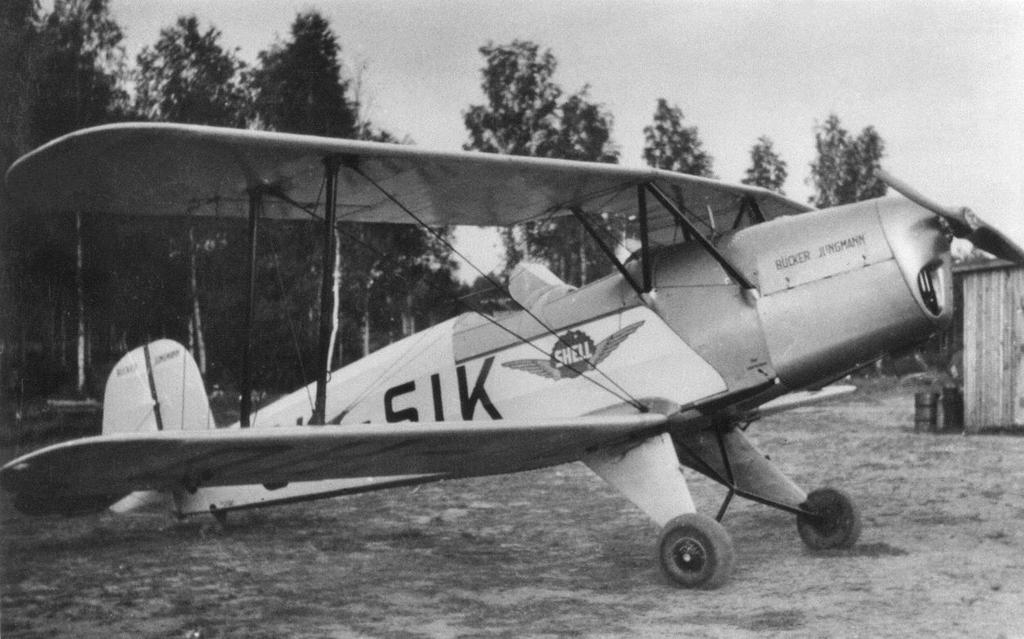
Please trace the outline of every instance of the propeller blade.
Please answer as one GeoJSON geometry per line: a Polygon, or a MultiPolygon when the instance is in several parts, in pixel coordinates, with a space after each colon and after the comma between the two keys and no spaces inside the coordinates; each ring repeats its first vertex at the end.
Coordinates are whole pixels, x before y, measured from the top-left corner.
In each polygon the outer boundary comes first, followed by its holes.
{"type": "Polygon", "coordinates": [[[997,257],[1019,264],[1024,264],[1024,250],[1004,234],[982,221],[981,226],[968,236],[968,240],[977,247],[997,257]]]}
{"type": "Polygon", "coordinates": [[[965,207],[956,208],[943,206],[925,196],[909,185],[881,169],[877,169],[875,175],[894,190],[913,202],[929,210],[946,220],[955,236],[969,241],[977,247],[997,257],[1017,263],[1024,263],[1024,249],[993,226],[987,223],[969,208],[965,207]]]}

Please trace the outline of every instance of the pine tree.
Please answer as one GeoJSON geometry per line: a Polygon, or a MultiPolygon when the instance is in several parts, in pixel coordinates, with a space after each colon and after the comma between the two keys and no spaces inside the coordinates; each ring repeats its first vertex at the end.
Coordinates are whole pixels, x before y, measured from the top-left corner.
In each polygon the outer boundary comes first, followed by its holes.
{"type": "Polygon", "coordinates": [[[787,164],[774,150],[772,140],[766,136],[761,136],[750,151],[751,165],[746,172],[746,176],[742,179],[742,183],[761,187],[785,195],[783,188],[788,175],[787,164]]]}
{"type": "Polygon", "coordinates": [[[137,58],[134,110],[137,115],[152,120],[225,126],[243,126],[249,109],[246,89],[242,73],[244,66],[235,51],[225,50],[220,44],[221,32],[212,26],[202,31],[196,16],[181,16],[172,27],[164,28],[154,46],[144,48],[137,58]]]}
{"type": "Polygon", "coordinates": [[[259,53],[259,64],[252,74],[252,83],[256,93],[255,110],[264,127],[278,131],[347,138],[354,137],[356,130],[356,107],[346,97],[348,83],[342,76],[339,43],[327,20],[314,10],[298,15],[291,28],[291,39],[259,53]]]}
{"type": "Polygon", "coordinates": [[[713,158],[705,152],[697,127],[687,127],[683,125],[684,115],[677,106],[670,106],[664,98],[658,98],[652,124],[644,127],[645,145],[643,153],[645,162],[655,168],[705,177],[715,177],[712,168],[713,158]]]}

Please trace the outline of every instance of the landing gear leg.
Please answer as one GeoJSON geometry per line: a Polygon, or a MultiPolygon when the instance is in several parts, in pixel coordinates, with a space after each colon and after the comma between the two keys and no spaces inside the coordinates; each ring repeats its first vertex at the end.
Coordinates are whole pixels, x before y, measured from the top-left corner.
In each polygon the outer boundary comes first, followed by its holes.
{"type": "Polygon", "coordinates": [[[696,514],[674,445],[669,435],[663,434],[618,448],[604,449],[584,458],[584,462],[596,473],[620,491],[663,528],[657,546],[658,565],[670,582],[679,587],[712,589],[720,586],[729,578],[735,557],[731,538],[722,525],[709,517],[696,514]]]}
{"type": "Polygon", "coordinates": [[[714,589],[724,584],[730,576],[735,558],[735,553],[731,539],[724,527],[713,519],[699,514],[685,514],[671,520],[664,527],[658,543],[658,558],[663,574],[676,586],[687,588],[714,589]]]}
{"type": "Polygon", "coordinates": [[[720,424],[715,428],[673,436],[680,461],[725,486],[729,491],[717,517],[721,521],[733,496],[737,495],[796,515],[798,531],[805,544],[813,550],[850,548],[857,542],[861,529],[860,512],[850,497],[844,492],[830,488],[819,489],[808,495],[790,480],[737,429],[728,424],[720,424]]]}

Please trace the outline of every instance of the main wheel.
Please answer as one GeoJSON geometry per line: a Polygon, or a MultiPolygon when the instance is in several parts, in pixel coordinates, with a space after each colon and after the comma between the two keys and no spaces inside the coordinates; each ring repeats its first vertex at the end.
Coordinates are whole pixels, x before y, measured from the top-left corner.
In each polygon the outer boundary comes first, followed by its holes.
{"type": "Polygon", "coordinates": [[[731,573],[735,555],[731,538],[723,526],[712,518],[696,514],[686,514],[673,519],[666,524],[661,533],[658,545],[658,558],[663,573],[675,585],[688,588],[713,589],[725,584],[731,573]]]}
{"type": "Polygon", "coordinates": [[[859,511],[853,501],[845,492],[831,488],[824,488],[813,491],[802,506],[811,514],[798,514],[797,519],[797,526],[800,537],[809,548],[816,550],[850,548],[857,542],[861,531],[861,520],[859,511]]]}

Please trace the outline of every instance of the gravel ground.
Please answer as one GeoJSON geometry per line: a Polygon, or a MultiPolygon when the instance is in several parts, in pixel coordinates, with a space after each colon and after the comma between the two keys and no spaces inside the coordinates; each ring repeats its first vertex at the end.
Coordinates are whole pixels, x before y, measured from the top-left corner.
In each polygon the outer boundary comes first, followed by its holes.
{"type": "MultiPolygon", "coordinates": [[[[843,488],[857,500],[865,520],[860,542],[848,552],[812,553],[801,546],[792,516],[750,502],[736,501],[723,521],[737,546],[737,567],[730,583],[712,592],[678,590],[664,583],[653,556],[657,530],[631,505],[579,464],[510,476],[455,481],[232,515],[226,529],[203,517],[177,523],[158,507],[124,516],[105,514],[74,519],[22,517],[0,496],[0,610],[3,639],[18,637],[564,637],[1024,637],[1024,437],[913,434],[913,388],[892,383],[821,406],[798,409],[754,424],[748,434],[806,489],[827,485],[843,488]]],[[[690,484],[702,512],[713,514],[724,495],[722,488],[695,476],[690,484]]]]}

